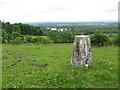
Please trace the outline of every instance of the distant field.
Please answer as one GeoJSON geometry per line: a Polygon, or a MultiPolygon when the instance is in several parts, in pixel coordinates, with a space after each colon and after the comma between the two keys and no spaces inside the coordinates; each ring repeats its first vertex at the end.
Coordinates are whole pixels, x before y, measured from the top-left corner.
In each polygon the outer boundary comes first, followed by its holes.
{"type": "Polygon", "coordinates": [[[119,48],[110,46],[108,47],[94,48],[93,46],[92,50],[93,66],[91,67],[75,67],[71,66],[70,62],[72,54],[72,50],[73,44],[59,44],[39,45],[17,45],[3,44],[2,65],[2,79],[3,79],[2,83],[2,87],[5,88],[61,88],[89,88],[117,88],[118,84],[118,49],[119,48]]]}

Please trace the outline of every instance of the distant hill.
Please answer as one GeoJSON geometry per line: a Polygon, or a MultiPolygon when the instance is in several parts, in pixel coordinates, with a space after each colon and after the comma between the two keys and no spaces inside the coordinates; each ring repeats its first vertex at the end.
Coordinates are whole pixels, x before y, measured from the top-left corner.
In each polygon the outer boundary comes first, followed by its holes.
{"type": "Polygon", "coordinates": [[[97,26],[117,26],[118,24],[118,22],[116,21],[93,21],[95,22],[91,21],[93,22],[34,22],[28,23],[26,24],[37,26],[54,26],[52,27],[57,26],[79,26],[84,25],[97,26]]]}

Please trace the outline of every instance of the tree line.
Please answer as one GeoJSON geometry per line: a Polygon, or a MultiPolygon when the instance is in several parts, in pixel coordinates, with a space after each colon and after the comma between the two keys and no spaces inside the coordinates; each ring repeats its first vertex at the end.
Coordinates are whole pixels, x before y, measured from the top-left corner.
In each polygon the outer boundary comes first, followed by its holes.
{"type": "Polygon", "coordinates": [[[113,38],[113,35],[111,34],[108,35],[103,32],[105,31],[97,30],[98,31],[94,30],[91,29],[87,31],[83,31],[85,30],[83,29],[82,28],[80,32],[78,27],[75,27],[67,30],[66,32],[66,30],[62,31],[47,31],[44,29],[38,26],[34,26],[26,24],[19,23],[11,24],[9,23],[11,22],[5,22],[7,23],[2,22],[2,43],[10,43],[14,44],[27,43],[38,43],[36,44],[43,43],[52,43],[50,42],[59,43],[73,43],[75,35],[80,35],[82,34],[86,35],[86,34],[90,36],[91,40],[92,46],[98,46],[98,47],[102,46],[111,45],[115,45],[119,46],[119,41],[120,43],[119,36],[116,34],[113,38]],[[76,30],[79,33],[75,33],[76,30]]]}
{"type": "Polygon", "coordinates": [[[44,42],[56,42],[69,43],[73,41],[73,34],[69,31],[64,31],[60,32],[54,31],[46,31],[37,26],[27,25],[29,24],[24,24],[20,23],[10,24],[10,22],[5,22],[7,23],[2,22],[2,43],[15,43],[13,42],[18,43],[20,42],[25,43],[29,43],[44,42]],[[33,39],[33,36],[37,36],[39,37],[34,37],[33,39]],[[45,37],[46,35],[47,37],[46,39],[45,37]],[[42,37],[43,35],[44,37],[42,37]]]}

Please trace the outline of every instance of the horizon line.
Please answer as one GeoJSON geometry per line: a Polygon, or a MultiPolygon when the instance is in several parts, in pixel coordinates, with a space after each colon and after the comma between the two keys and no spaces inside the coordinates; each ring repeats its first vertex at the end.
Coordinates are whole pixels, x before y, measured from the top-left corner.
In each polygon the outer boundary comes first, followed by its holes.
{"type": "Polygon", "coordinates": [[[25,23],[73,23],[71,22],[75,23],[73,22],[79,22],[77,23],[82,22],[118,22],[118,20],[90,20],[92,21],[88,20],[89,21],[85,20],[87,21],[39,21],[27,22],[22,22],[25,23]]]}
{"type": "Polygon", "coordinates": [[[76,23],[85,22],[118,22],[120,20],[91,20],[79,21],[32,21],[20,22],[13,22],[1,20],[0,21],[4,22],[17,23],[73,23],[78,22],[76,23]]]}

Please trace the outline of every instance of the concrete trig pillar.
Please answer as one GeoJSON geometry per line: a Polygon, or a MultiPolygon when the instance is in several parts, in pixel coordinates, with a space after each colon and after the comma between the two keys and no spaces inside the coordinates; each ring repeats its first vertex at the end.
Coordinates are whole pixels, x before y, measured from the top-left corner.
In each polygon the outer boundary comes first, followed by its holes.
{"type": "Polygon", "coordinates": [[[92,60],[91,45],[89,36],[83,35],[77,35],[76,37],[75,35],[74,46],[72,56],[71,64],[74,66],[91,66],[92,64],[92,60]]]}

